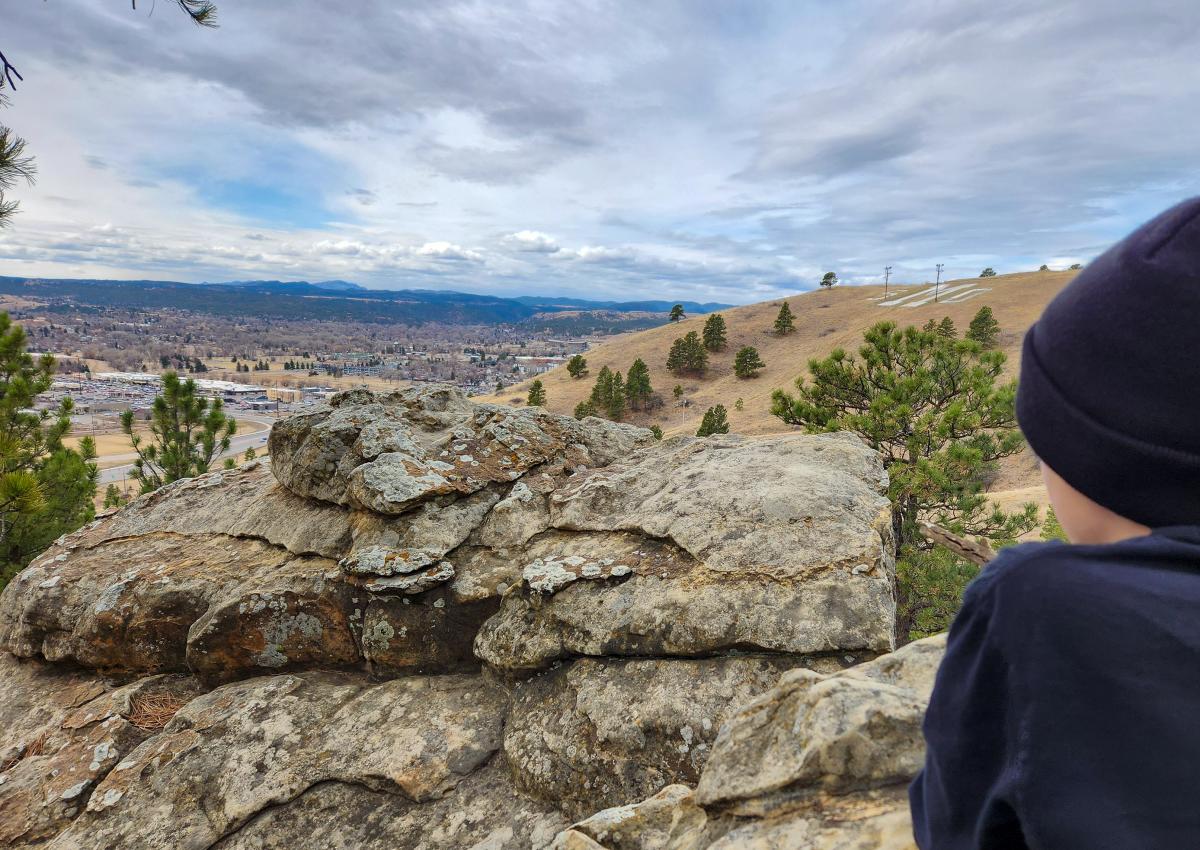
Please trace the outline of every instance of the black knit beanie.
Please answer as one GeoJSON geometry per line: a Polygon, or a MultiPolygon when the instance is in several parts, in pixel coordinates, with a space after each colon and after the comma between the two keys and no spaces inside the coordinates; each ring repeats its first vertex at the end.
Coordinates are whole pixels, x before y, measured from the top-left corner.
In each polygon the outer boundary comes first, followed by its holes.
{"type": "Polygon", "coordinates": [[[1018,421],[1034,452],[1068,483],[1094,501],[1127,518],[1152,527],[1200,524],[1200,198],[1194,198],[1162,213],[1096,259],[1055,297],[1025,336],[1017,401],[1018,421]]]}

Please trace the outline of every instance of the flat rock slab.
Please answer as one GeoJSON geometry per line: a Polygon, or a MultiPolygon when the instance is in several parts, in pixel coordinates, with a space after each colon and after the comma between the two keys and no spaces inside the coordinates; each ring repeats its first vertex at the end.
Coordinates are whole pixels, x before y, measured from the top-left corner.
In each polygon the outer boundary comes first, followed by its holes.
{"type": "Polygon", "coordinates": [[[749,819],[710,814],[697,804],[689,787],[677,784],[642,802],[605,810],[576,824],[557,837],[550,850],[916,850],[904,788],[824,798],[802,811],[782,812],[768,818],[749,819]]]}
{"type": "Polygon", "coordinates": [[[77,663],[87,667],[141,672],[194,671],[220,678],[307,664],[334,666],[357,663],[359,657],[351,627],[353,612],[335,563],[317,555],[300,556],[258,540],[215,535],[184,535],[155,531],[137,537],[109,539],[89,547],[69,537],[49,550],[12,580],[0,598],[0,642],[16,655],[77,663]]]}
{"type": "Polygon", "coordinates": [[[748,649],[797,654],[889,652],[894,646],[894,556],[886,478],[876,454],[849,434],[763,438],[675,439],[636,452],[624,461],[576,475],[550,494],[551,526],[560,534],[535,537],[524,552],[541,558],[527,563],[523,593],[506,594],[500,612],[478,635],[476,653],[489,663],[506,670],[538,669],[557,659],[576,655],[693,656],[748,649]],[[629,560],[630,553],[655,550],[659,562],[629,560]],[[615,566],[631,567],[624,581],[577,581],[618,577],[615,566]],[[607,550],[589,533],[614,542],[607,550]]]}
{"type": "Polygon", "coordinates": [[[99,678],[85,678],[78,674],[64,674],[36,661],[20,662],[6,654],[0,658],[0,715],[11,721],[0,728],[0,846],[33,846],[56,836],[83,810],[96,786],[121,758],[152,734],[151,728],[169,719],[169,713],[201,692],[194,680],[185,677],[155,676],[118,688],[99,678]]]}
{"type": "Polygon", "coordinates": [[[85,812],[47,846],[60,850],[120,847],[124,850],[208,847],[233,834],[266,810],[292,802],[313,787],[327,783],[352,784],[399,796],[411,803],[425,803],[447,795],[465,778],[487,763],[500,745],[505,709],[504,696],[486,687],[478,676],[414,677],[378,684],[348,675],[310,673],[253,679],[222,687],[188,703],[165,727],[122,758],[93,791],[85,812]]]}
{"type": "Polygon", "coordinates": [[[336,559],[348,551],[352,538],[351,514],[345,509],[298,497],[275,480],[269,465],[261,461],[252,461],[233,470],[218,470],[195,478],[182,480],[140,497],[78,539],[82,545],[94,545],[104,541],[162,532],[192,535],[221,534],[236,537],[257,538],[297,554],[316,554],[336,559]]]}
{"type": "Polygon", "coordinates": [[[571,582],[551,595],[521,587],[504,595],[499,612],[484,625],[475,641],[476,655],[498,669],[516,672],[542,669],[556,660],[578,656],[691,657],[747,651],[846,657],[850,663],[892,649],[894,633],[894,595],[888,573],[857,574],[845,569],[793,581],[715,571],[694,562],[670,544],[610,535],[609,555],[601,555],[581,537],[564,551],[584,552],[589,560],[612,556],[618,564],[633,551],[645,553],[642,566],[632,566],[630,575],[571,582]]]}
{"type": "Polygon", "coordinates": [[[558,529],[588,531],[629,531],[672,542],[713,571],[793,579],[839,566],[872,570],[890,568],[890,504],[886,498],[887,478],[878,455],[852,434],[785,435],[751,439],[729,434],[707,439],[676,438],[635,454],[628,459],[578,477],[551,496],[551,524],[558,529]]]}
{"type": "Polygon", "coordinates": [[[894,653],[827,676],[807,669],[786,672],[776,686],[740,708],[723,728],[696,791],[698,800],[707,807],[761,808],[772,795],[802,794],[810,788],[839,794],[908,782],[923,765],[924,745],[920,727],[945,646],[944,634],[909,644],[894,653]]]}
{"type": "Polygon", "coordinates": [[[343,782],[327,782],[311,787],[289,803],[266,810],[215,846],[213,850],[296,850],[300,848],[327,848],[331,850],[545,850],[567,821],[551,807],[533,801],[514,790],[502,762],[497,760],[462,780],[456,788],[440,799],[417,805],[398,795],[343,782]]]}

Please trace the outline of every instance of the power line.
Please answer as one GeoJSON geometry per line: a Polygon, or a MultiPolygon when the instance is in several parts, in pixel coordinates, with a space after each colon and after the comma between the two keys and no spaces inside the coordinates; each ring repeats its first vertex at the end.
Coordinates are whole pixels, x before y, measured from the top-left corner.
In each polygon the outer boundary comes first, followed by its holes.
{"type": "Polygon", "coordinates": [[[938,303],[938,295],[940,287],[940,276],[944,268],[944,263],[936,263],[937,277],[935,284],[935,303],[938,303]]]}
{"type": "Polygon", "coordinates": [[[885,291],[884,295],[886,299],[888,289],[888,283],[890,276],[890,271],[892,270],[892,266],[888,265],[890,266],[885,266],[885,291]]]}

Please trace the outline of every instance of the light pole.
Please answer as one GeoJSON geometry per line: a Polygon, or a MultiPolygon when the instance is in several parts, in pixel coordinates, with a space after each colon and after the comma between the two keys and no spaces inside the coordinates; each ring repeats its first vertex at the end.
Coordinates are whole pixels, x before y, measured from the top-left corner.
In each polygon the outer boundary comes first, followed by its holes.
{"type": "Polygon", "coordinates": [[[937,276],[935,284],[935,303],[937,303],[940,286],[940,276],[944,268],[944,264],[939,263],[936,264],[937,276]]]}
{"type": "Polygon", "coordinates": [[[884,295],[886,299],[888,289],[888,283],[890,276],[890,272],[893,266],[885,266],[885,291],[884,295]]]}

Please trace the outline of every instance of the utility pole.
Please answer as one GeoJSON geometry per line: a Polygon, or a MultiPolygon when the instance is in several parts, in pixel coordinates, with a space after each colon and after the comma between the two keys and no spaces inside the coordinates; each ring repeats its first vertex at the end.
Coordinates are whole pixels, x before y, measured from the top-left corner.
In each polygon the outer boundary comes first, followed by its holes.
{"type": "Polygon", "coordinates": [[[938,295],[940,287],[940,276],[944,268],[944,264],[936,263],[937,277],[935,284],[935,303],[938,303],[938,295]]]}
{"type": "Polygon", "coordinates": [[[884,295],[886,299],[888,288],[888,283],[890,276],[890,271],[892,270],[892,266],[888,265],[890,266],[885,266],[885,291],[884,295]]]}

